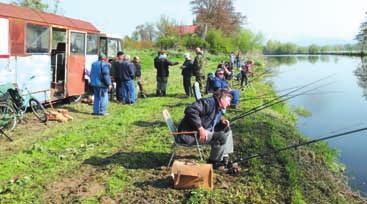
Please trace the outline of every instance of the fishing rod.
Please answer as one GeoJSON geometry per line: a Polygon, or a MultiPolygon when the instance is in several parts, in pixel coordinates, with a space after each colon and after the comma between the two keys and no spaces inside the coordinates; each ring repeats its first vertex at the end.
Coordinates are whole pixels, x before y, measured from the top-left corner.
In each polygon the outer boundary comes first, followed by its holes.
{"type": "Polygon", "coordinates": [[[269,155],[276,154],[280,152],[285,151],[291,149],[296,149],[299,147],[311,144],[330,139],[348,135],[351,134],[357,133],[358,132],[367,131],[367,127],[363,128],[362,128],[345,132],[332,135],[331,136],[323,137],[316,139],[315,139],[301,143],[295,144],[282,148],[274,150],[267,151],[255,154],[247,157],[241,158],[235,161],[236,162],[245,162],[255,158],[262,157],[269,155]]]}
{"type": "MultiPolygon", "coordinates": [[[[305,96],[310,95],[308,96],[317,95],[322,95],[331,94],[342,93],[339,91],[329,91],[327,92],[320,92],[308,93],[302,94],[300,95],[305,96]]],[[[271,96],[270,94],[267,96],[259,97],[255,97],[243,99],[246,101],[254,100],[265,99],[273,99],[277,96],[271,96]]],[[[293,96],[295,95],[291,95],[289,96],[293,96]]]]}
{"type": "Polygon", "coordinates": [[[271,100],[251,109],[240,114],[236,116],[235,116],[230,120],[232,123],[239,119],[255,113],[264,109],[272,106],[286,101],[301,95],[303,95],[310,92],[326,86],[334,82],[332,82],[327,84],[321,85],[312,89],[304,91],[295,95],[289,95],[284,98],[280,98],[278,97],[275,99],[271,100]]]}
{"type": "MultiPolygon", "coordinates": [[[[266,106],[265,105],[273,103],[273,102],[278,100],[284,97],[286,97],[293,93],[294,93],[307,87],[313,85],[329,78],[334,75],[336,74],[332,74],[330,75],[329,75],[320,79],[316,80],[304,85],[300,86],[299,87],[294,89],[291,91],[286,93],[271,100],[264,103],[257,107],[252,108],[255,109],[256,109],[262,106],[266,106]]],[[[251,110],[250,108],[249,112],[251,110]]]]}

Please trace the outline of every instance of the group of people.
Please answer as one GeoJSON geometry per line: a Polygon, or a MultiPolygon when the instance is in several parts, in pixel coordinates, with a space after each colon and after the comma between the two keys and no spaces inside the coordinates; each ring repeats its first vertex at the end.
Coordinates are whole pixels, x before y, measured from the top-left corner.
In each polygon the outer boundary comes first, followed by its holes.
{"type": "Polygon", "coordinates": [[[108,62],[108,58],[102,54],[100,55],[98,60],[92,64],[91,70],[89,74],[90,82],[90,86],[93,92],[94,99],[93,100],[93,115],[108,115],[107,109],[108,99],[109,101],[108,92],[112,91],[113,85],[113,81],[115,84],[116,98],[118,102],[129,104],[133,104],[136,102],[137,96],[135,88],[135,79],[139,87],[139,95],[143,98],[147,97],[144,92],[143,83],[141,76],[141,71],[140,58],[136,55],[131,61],[131,57],[128,55],[126,55],[122,51],[118,52],[115,60],[110,63],[108,62]]]}
{"type": "MultiPolygon", "coordinates": [[[[196,56],[193,61],[189,53],[186,53],[184,56],[185,60],[182,66],[181,66],[183,78],[183,84],[186,96],[190,97],[192,94],[191,81],[191,77],[195,75],[195,80],[199,83],[200,89],[203,89],[204,87],[205,76],[203,71],[204,69],[204,65],[203,52],[200,48],[196,48],[196,56]]],[[[177,65],[180,63],[170,61],[166,52],[164,51],[159,51],[157,56],[154,59],[154,66],[157,71],[156,77],[157,83],[156,96],[166,96],[167,92],[167,86],[169,74],[169,67],[177,65]]]]}
{"type": "MultiPolygon", "coordinates": [[[[219,64],[214,76],[208,78],[207,87],[204,86],[204,60],[203,53],[201,49],[197,47],[194,61],[188,53],[184,55],[185,60],[182,66],[183,84],[186,96],[192,96],[191,79],[195,75],[195,80],[199,83],[201,91],[205,92],[204,87],[209,92],[214,94],[209,97],[199,99],[185,109],[184,116],[178,128],[179,132],[189,132],[196,131],[198,139],[201,144],[211,144],[211,151],[208,163],[213,164],[214,168],[229,169],[233,168],[235,164],[230,161],[229,156],[233,151],[233,139],[229,121],[223,115],[226,109],[233,105],[238,105],[239,101],[240,90],[230,89],[228,82],[233,76],[234,71],[232,62],[227,63],[223,62],[219,64]]],[[[134,80],[138,81],[141,97],[145,97],[141,75],[140,59],[136,56],[130,62],[130,56],[120,52],[117,55],[116,60],[109,64],[105,56],[100,56],[98,61],[93,63],[90,75],[94,95],[93,114],[98,115],[107,115],[106,108],[108,101],[108,90],[112,90],[112,81],[116,82],[116,96],[118,101],[130,104],[135,103],[136,99],[134,80]]],[[[154,66],[157,71],[156,79],[157,81],[156,96],[166,96],[167,92],[167,85],[169,74],[169,67],[177,65],[180,63],[170,61],[166,52],[160,50],[154,60],[154,66]]],[[[239,65],[240,69],[240,74],[241,86],[248,83],[248,77],[252,72],[253,61],[249,60],[243,65],[239,65]]],[[[195,145],[196,139],[191,135],[183,135],[175,135],[176,142],[188,145],[195,145]]],[[[235,62],[239,62],[238,58],[235,62]]]]}

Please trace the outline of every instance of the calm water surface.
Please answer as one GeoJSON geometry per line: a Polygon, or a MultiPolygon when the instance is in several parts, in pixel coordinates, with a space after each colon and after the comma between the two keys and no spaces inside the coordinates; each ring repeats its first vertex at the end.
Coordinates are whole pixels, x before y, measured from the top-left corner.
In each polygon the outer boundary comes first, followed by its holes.
{"type": "MultiPolygon", "coordinates": [[[[325,84],[329,82],[335,82],[325,87],[314,91],[310,95],[300,96],[288,102],[291,107],[304,107],[313,114],[309,117],[299,117],[297,126],[303,134],[312,138],[316,138],[359,128],[367,127],[367,58],[363,59],[356,57],[332,56],[267,56],[269,66],[276,68],[275,75],[270,79],[277,91],[279,91],[296,86],[303,85],[332,74],[334,74],[325,81],[318,84],[319,85],[325,84]]],[[[334,139],[328,141],[331,147],[337,149],[340,154],[340,161],[346,165],[350,184],[354,190],[359,190],[362,194],[367,195],[367,131],[358,133],[334,139]]]]}

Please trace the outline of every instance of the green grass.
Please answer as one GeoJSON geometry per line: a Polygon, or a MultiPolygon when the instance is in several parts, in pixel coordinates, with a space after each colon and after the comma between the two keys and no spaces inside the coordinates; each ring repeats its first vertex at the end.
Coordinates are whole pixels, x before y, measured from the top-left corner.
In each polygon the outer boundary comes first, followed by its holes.
{"type": "MultiPolygon", "coordinates": [[[[160,113],[165,107],[169,110],[175,122],[179,122],[187,105],[193,102],[194,98],[184,98],[181,76],[179,66],[172,67],[168,87],[168,97],[150,97],[140,100],[133,106],[110,102],[108,110],[112,115],[105,117],[94,117],[90,115],[91,106],[76,103],[61,106],[70,110],[75,120],[64,124],[52,123],[46,127],[31,120],[27,123],[20,126],[12,135],[15,140],[13,144],[1,139],[0,156],[0,203],[109,203],[113,202],[128,203],[150,202],[155,203],[363,203],[360,198],[351,196],[341,176],[342,166],[335,162],[336,152],[323,143],[284,152],[278,154],[252,160],[241,165],[242,175],[236,178],[220,173],[216,173],[214,190],[208,191],[199,189],[182,191],[174,190],[169,177],[169,169],[164,167],[168,162],[172,140],[160,113]]],[[[305,140],[295,128],[296,117],[285,104],[279,104],[271,108],[249,116],[232,124],[235,141],[235,158],[279,148],[305,140]]],[[[131,56],[138,55],[142,58],[143,77],[148,94],[155,93],[155,70],[153,66],[153,59],[156,53],[151,50],[126,50],[131,56]]],[[[275,93],[270,85],[257,81],[251,88],[242,93],[241,109],[246,110],[261,104],[268,99],[249,100],[245,99],[275,93]]],[[[217,62],[227,57],[208,55],[207,72],[215,69],[217,62]]],[[[172,60],[182,61],[181,53],[173,51],[169,53],[172,60]]],[[[227,114],[229,118],[237,113],[231,109],[227,114]]],[[[256,71],[261,74],[263,67],[257,67],[256,71]]],[[[263,64],[259,57],[257,64],[263,64]]]]}

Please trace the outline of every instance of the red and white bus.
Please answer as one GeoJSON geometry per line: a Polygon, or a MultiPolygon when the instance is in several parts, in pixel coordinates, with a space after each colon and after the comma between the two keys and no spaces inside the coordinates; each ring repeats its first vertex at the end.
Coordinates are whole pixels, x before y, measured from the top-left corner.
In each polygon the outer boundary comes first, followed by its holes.
{"type": "Polygon", "coordinates": [[[92,24],[88,22],[56,15],[18,6],[0,3],[0,84],[15,83],[20,88],[31,76],[35,76],[35,79],[27,83],[28,87],[37,99],[41,101],[53,101],[73,96],[78,96],[83,94],[85,90],[85,84],[84,75],[85,69],[89,69],[92,63],[98,59],[98,53],[102,52],[106,55],[111,58],[115,57],[117,52],[121,49],[121,40],[117,37],[110,37],[105,34],[101,34],[99,30],[92,24]]]}

